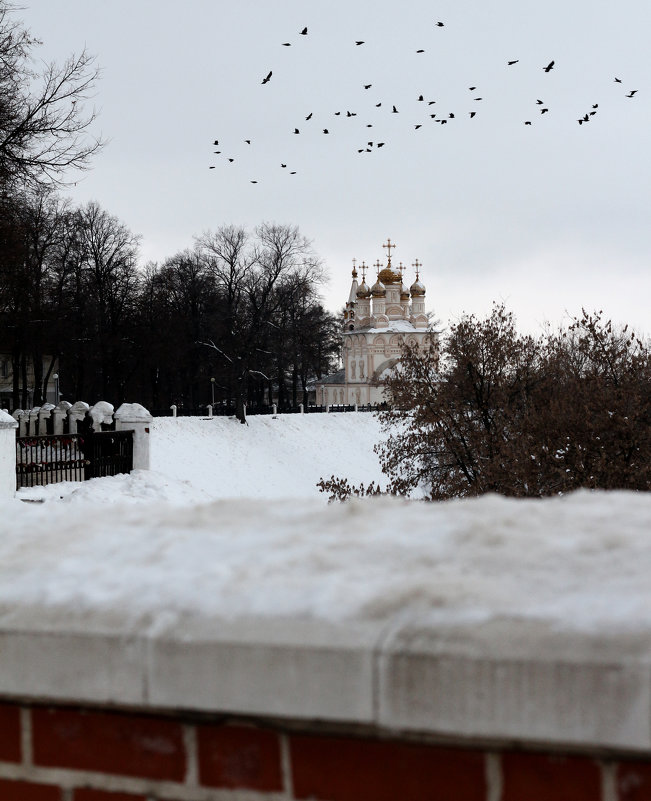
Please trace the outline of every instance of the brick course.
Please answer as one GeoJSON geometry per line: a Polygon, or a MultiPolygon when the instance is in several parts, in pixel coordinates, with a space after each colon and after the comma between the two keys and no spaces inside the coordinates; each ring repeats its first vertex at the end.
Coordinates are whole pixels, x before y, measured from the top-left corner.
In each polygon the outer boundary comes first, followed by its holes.
{"type": "Polygon", "coordinates": [[[311,733],[281,732],[274,726],[171,719],[156,715],[50,706],[28,708],[23,716],[18,705],[0,703],[0,801],[169,801],[174,798],[190,801],[220,800],[239,790],[260,801],[280,798],[293,801],[536,801],[651,801],[651,758],[602,762],[590,755],[559,755],[506,749],[489,753],[480,749],[382,739],[375,736],[337,736],[320,733],[316,723],[311,733]],[[31,726],[33,762],[21,750],[22,739],[30,735],[29,729],[21,733],[21,723],[31,726]]]}

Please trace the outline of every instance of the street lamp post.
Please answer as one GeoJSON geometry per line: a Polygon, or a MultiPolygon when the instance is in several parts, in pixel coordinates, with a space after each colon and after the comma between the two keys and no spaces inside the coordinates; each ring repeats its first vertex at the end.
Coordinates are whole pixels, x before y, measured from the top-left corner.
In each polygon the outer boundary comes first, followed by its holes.
{"type": "Polygon", "coordinates": [[[55,396],[54,403],[55,401],[55,406],[58,405],[59,401],[59,377],[58,373],[53,374],[54,384],[54,390],[55,396]]]}
{"type": "Polygon", "coordinates": [[[212,405],[214,408],[215,402],[215,378],[213,377],[210,379],[211,383],[211,399],[212,405]]]}

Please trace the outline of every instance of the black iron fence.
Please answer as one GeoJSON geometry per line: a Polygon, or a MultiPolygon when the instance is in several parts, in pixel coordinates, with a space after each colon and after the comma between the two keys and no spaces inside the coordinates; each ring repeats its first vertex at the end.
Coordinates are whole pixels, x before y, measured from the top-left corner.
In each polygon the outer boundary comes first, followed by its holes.
{"type": "Polygon", "coordinates": [[[38,486],[65,481],[81,481],[96,477],[113,475],[130,472],[133,465],[133,431],[103,431],[77,434],[27,436],[16,438],[16,488],[38,486]]]}
{"type": "MultiPolygon", "coordinates": [[[[303,407],[303,413],[326,413],[328,409],[332,413],[355,411],[355,405],[339,405],[333,404],[328,407],[324,405],[308,405],[303,407]]],[[[207,407],[193,408],[177,407],[176,416],[181,417],[208,417],[207,407]]],[[[247,405],[246,410],[247,416],[272,414],[274,406],[269,405],[261,405],[251,406],[247,405]]],[[[237,413],[235,406],[215,404],[212,411],[213,416],[233,416],[237,413]]],[[[357,412],[374,412],[388,409],[389,407],[386,403],[358,405],[357,412]]],[[[276,411],[280,414],[297,414],[301,412],[300,406],[291,406],[283,408],[277,407],[276,411]]],[[[173,417],[173,410],[169,409],[153,409],[150,413],[155,417],[173,417]]]]}

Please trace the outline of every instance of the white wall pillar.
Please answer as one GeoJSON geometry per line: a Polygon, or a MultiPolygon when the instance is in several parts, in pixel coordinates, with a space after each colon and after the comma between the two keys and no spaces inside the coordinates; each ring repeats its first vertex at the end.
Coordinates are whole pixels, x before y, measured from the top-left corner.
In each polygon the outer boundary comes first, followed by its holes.
{"type": "Polygon", "coordinates": [[[16,429],[19,425],[14,418],[4,411],[0,411],[0,499],[13,498],[15,494],[16,486],[16,429]]]}
{"type": "Polygon", "coordinates": [[[68,411],[69,425],[69,433],[74,434],[78,433],[78,422],[84,419],[89,409],[89,405],[82,401],[78,401],[70,407],[68,411]]]}
{"type": "Polygon", "coordinates": [[[53,432],[55,435],[59,435],[63,434],[64,425],[63,421],[68,414],[69,409],[71,408],[71,404],[66,401],[62,401],[52,410],[53,426],[53,432]]]}
{"type": "Polygon", "coordinates": [[[171,408],[173,418],[176,418],[177,416],[177,406],[174,404],[170,406],[170,410],[171,408]]]}
{"type": "Polygon", "coordinates": [[[116,431],[123,430],[133,430],[133,469],[141,469],[146,470],[150,469],[150,428],[153,418],[149,411],[139,404],[135,403],[123,403],[114,414],[116,431]]]}

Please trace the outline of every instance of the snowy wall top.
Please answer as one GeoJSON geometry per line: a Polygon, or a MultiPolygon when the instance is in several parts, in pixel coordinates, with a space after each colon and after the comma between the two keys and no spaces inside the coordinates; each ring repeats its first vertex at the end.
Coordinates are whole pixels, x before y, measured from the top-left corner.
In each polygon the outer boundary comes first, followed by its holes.
{"type": "Polygon", "coordinates": [[[0,696],[227,712],[347,723],[468,738],[651,750],[651,547],[651,495],[582,492],[560,499],[525,501],[495,497],[435,504],[373,498],[329,507],[315,501],[225,501],[177,509],[159,503],[112,504],[110,515],[90,504],[72,514],[69,504],[26,505],[12,500],[3,510],[0,552],[0,696]],[[47,643],[47,658],[33,658],[47,643]]]}
{"type": "Polygon", "coordinates": [[[3,410],[0,410],[0,429],[7,428],[17,428],[18,424],[15,418],[11,415],[3,410]]]}
{"type": "Polygon", "coordinates": [[[153,418],[149,411],[145,407],[138,403],[123,403],[117,410],[114,415],[115,418],[124,420],[135,421],[151,422],[153,418]]]}

